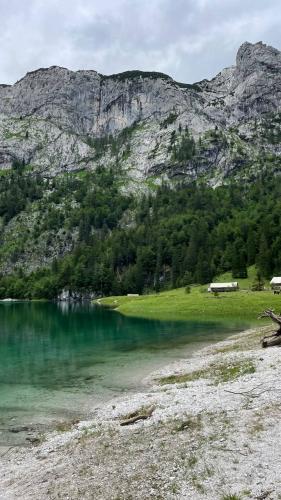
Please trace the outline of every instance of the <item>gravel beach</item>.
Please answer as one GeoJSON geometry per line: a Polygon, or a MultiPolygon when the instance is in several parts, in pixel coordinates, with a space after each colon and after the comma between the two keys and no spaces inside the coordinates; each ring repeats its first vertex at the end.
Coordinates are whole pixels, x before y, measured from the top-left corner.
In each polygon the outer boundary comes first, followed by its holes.
{"type": "Polygon", "coordinates": [[[265,499],[272,500],[281,499],[280,467],[281,463],[281,387],[280,383],[281,349],[277,347],[262,349],[259,340],[265,334],[271,331],[271,326],[246,331],[221,342],[198,351],[190,358],[184,359],[150,375],[146,380],[147,392],[121,397],[96,409],[94,418],[89,421],[72,423],[62,422],[57,431],[46,435],[40,435],[26,448],[9,448],[1,450],[0,500],[83,499],[105,500],[172,499],[208,499],[212,500],[265,499]],[[151,414],[148,418],[138,420],[130,425],[119,425],[130,418],[151,414]]]}

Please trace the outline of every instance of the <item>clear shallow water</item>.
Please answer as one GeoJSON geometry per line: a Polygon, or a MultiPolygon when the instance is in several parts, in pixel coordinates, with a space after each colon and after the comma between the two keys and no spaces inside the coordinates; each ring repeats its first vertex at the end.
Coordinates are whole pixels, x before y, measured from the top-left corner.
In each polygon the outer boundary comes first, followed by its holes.
{"type": "Polygon", "coordinates": [[[171,361],[185,356],[204,344],[216,341],[235,331],[241,330],[248,325],[193,322],[166,322],[125,317],[113,311],[92,305],[41,303],[0,303],[0,440],[5,442],[8,430],[15,425],[38,424],[45,425],[67,419],[89,415],[94,408],[104,401],[118,396],[123,392],[142,390],[141,379],[154,369],[165,365],[171,361]]]}

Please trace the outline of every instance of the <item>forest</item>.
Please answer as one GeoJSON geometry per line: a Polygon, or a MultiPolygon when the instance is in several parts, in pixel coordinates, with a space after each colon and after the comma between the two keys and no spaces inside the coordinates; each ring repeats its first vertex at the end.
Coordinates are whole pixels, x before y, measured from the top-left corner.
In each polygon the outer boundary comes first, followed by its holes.
{"type": "Polygon", "coordinates": [[[97,168],[95,172],[72,173],[53,179],[45,179],[30,174],[21,165],[15,165],[11,173],[0,177],[0,244],[2,244],[6,228],[23,211],[31,210],[35,202],[42,211],[36,237],[45,232],[57,231],[62,227],[71,234],[76,231],[78,235],[70,251],[59,259],[55,258],[50,266],[45,266],[28,273],[20,266],[15,266],[13,272],[0,274],[0,298],[55,298],[62,289],[91,293],[96,296],[154,292],[188,285],[209,283],[216,275],[231,270],[234,280],[247,276],[247,267],[255,264],[260,276],[267,278],[281,273],[281,207],[280,200],[281,188],[278,178],[264,174],[251,183],[231,183],[213,189],[203,182],[165,182],[146,189],[140,195],[126,189],[122,169],[97,168]]]}

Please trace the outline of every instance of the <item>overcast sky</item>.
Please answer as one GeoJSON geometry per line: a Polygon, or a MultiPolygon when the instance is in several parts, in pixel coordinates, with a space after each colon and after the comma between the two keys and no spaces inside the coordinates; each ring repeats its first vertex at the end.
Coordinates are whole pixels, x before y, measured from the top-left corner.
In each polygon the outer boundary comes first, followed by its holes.
{"type": "Polygon", "coordinates": [[[108,74],[124,71],[130,69],[153,70],[167,73],[178,81],[192,82],[213,76],[224,67],[234,64],[237,48],[245,41],[255,42],[260,40],[281,49],[281,0],[20,0],[0,0],[0,83],[13,83],[28,71],[52,65],[60,65],[74,70],[81,69],[95,69],[101,73],[108,74]]]}

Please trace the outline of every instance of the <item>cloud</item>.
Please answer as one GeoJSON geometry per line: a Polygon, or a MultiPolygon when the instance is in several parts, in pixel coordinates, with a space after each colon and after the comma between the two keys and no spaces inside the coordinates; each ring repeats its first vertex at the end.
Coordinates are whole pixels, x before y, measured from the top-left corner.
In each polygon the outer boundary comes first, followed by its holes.
{"type": "Polygon", "coordinates": [[[281,20],[280,0],[178,0],[97,0],[31,0],[24,2],[17,0],[1,0],[0,5],[1,28],[0,37],[0,82],[12,83],[23,76],[27,71],[56,64],[75,70],[80,69],[95,69],[102,73],[109,74],[131,69],[154,70],[169,73],[175,80],[190,82],[212,77],[224,67],[234,64],[237,48],[245,41],[255,42],[261,40],[280,48],[281,44],[280,24],[281,20]]]}

